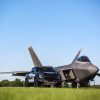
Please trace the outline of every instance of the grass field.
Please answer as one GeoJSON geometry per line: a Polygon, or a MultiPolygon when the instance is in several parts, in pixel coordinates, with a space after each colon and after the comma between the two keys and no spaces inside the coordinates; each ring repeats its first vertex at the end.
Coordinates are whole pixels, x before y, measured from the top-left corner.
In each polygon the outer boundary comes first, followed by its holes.
{"type": "Polygon", "coordinates": [[[60,88],[0,88],[0,100],[100,100],[100,89],[88,89],[90,88],[81,89],[75,90],[77,89],[60,88]]]}

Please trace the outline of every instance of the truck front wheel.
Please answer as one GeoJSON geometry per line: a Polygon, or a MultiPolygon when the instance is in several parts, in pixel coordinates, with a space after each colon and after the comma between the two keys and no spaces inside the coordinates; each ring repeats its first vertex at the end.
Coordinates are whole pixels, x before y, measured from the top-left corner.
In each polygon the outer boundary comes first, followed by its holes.
{"type": "Polygon", "coordinates": [[[34,81],[34,87],[39,87],[40,85],[40,84],[37,78],[35,78],[34,81]]]}
{"type": "Polygon", "coordinates": [[[29,87],[28,79],[25,79],[25,86],[28,87],[29,87]]]}

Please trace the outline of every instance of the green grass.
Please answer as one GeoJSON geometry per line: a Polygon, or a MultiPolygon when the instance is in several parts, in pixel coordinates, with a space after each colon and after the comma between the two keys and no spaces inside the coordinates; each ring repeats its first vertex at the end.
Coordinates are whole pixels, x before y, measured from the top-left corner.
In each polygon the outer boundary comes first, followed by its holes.
{"type": "Polygon", "coordinates": [[[93,89],[87,88],[81,89],[75,90],[77,89],[60,88],[0,88],[0,100],[100,100],[100,89],[93,89]]]}

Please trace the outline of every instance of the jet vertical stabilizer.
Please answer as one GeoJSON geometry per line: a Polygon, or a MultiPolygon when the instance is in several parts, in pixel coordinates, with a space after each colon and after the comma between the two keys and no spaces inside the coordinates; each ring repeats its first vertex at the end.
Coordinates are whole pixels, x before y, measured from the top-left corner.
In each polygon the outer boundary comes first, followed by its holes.
{"type": "Polygon", "coordinates": [[[28,49],[29,51],[33,62],[36,67],[42,67],[42,64],[39,59],[32,47],[29,47],[28,49]]]}
{"type": "Polygon", "coordinates": [[[78,59],[80,54],[82,50],[81,48],[79,51],[72,62],[72,64],[78,59]]]}

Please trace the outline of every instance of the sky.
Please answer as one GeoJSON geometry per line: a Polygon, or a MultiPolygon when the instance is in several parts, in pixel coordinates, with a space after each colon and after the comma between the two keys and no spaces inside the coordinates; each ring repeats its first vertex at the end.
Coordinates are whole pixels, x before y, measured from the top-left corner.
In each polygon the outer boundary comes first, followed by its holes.
{"type": "MultiPolygon", "coordinates": [[[[89,57],[92,63],[100,68],[100,14],[100,1],[98,0],[0,0],[0,72],[17,71],[26,71],[26,70],[30,71],[32,67],[34,67],[30,56],[27,48],[31,46],[34,48],[40,59],[44,66],[45,65],[51,65],[55,67],[61,65],[65,65],[71,63],[79,49],[83,48],[81,55],[85,55],[89,57]]],[[[0,80],[5,79],[14,79],[17,77],[13,77],[9,75],[0,75],[0,80]]],[[[97,84],[100,84],[100,77],[99,79],[97,76],[95,80],[97,84]]]]}

